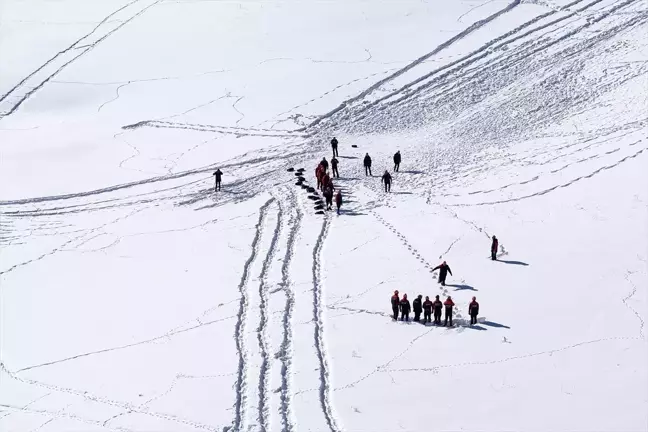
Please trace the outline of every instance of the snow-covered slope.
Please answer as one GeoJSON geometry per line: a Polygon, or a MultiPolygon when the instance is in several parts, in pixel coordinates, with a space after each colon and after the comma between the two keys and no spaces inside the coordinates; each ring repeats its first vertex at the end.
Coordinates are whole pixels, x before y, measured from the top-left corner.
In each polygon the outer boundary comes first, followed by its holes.
{"type": "Polygon", "coordinates": [[[639,0],[544,1],[236,2],[146,0],[86,2],[6,0],[0,8],[0,431],[429,431],[644,431],[648,429],[648,350],[645,327],[648,279],[647,4],[639,0]],[[340,179],[335,182],[345,196],[341,214],[316,214],[313,200],[287,168],[303,168],[309,186],[319,159],[332,156],[329,141],[335,135],[340,142],[340,179]],[[454,328],[391,321],[389,298],[395,289],[410,296],[452,296],[457,306],[454,328]],[[398,149],[404,158],[389,195],[382,190],[380,176],[398,149]],[[453,270],[445,288],[437,284],[435,267],[445,259],[453,270]],[[467,308],[473,295],[480,303],[479,324],[469,326],[467,308]],[[492,234],[500,238],[501,254],[495,263],[488,257],[492,234]],[[213,192],[213,170],[224,171],[222,191],[213,192]],[[365,176],[361,158],[369,152],[374,176],[365,176]]]}

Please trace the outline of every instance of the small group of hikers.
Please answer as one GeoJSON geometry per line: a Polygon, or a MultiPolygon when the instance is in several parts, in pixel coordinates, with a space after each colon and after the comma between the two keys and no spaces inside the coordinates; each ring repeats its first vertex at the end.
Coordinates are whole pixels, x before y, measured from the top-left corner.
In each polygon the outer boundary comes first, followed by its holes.
{"type": "MultiPolygon", "coordinates": [[[[335,189],[331,176],[327,173],[329,164],[325,157],[318,165],[315,171],[315,175],[317,180],[317,188],[321,189],[326,202],[326,210],[332,210],[333,196],[335,189]]],[[[338,214],[340,214],[340,210],[342,203],[342,195],[341,190],[338,189],[335,195],[335,200],[338,214]]],[[[334,157],[331,162],[331,168],[332,166],[334,177],[337,173],[337,159],[334,157]]]]}
{"type": "MultiPolygon", "coordinates": [[[[388,170],[385,170],[381,178],[382,183],[384,184],[385,192],[390,192],[391,189],[392,177],[388,170]]],[[[366,176],[373,176],[371,171],[372,159],[367,152],[363,161],[366,176]]],[[[394,172],[398,172],[400,167],[401,159],[401,155],[399,150],[393,155],[394,167],[394,172]]]]}
{"type": "MultiPolygon", "coordinates": [[[[432,312],[434,315],[434,325],[441,325],[441,319],[442,311],[445,307],[445,315],[444,326],[453,326],[453,309],[455,304],[450,295],[443,303],[437,294],[435,300],[431,301],[427,295],[424,302],[422,299],[422,295],[418,295],[411,306],[406,294],[403,294],[402,300],[399,296],[399,292],[397,289],[391,298],[391,302],[394,320],[398,320],[400,311],[400,321],[409,321],[409,315],[412,310],[414,313],[413,321],[420,322],[420,316],[423,312],[423,324],[431,322],[432,312]]],[[[477,316],[479,312],[479,305],[474,296],[469,306],[468,312],[471,318],[470,325],[477,324],[477,316]]]]}

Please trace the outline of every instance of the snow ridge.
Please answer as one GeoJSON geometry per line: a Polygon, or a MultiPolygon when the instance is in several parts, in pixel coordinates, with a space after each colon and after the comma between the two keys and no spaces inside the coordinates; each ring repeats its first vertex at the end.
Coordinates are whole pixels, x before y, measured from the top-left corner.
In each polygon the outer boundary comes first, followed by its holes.
{"type": "Polygon", "coordinates": [[[257,257],[259,250],[259,245],[263,230],[264,225],[270,205],[275,202],[275,198],[270,198],[260,209],[258,221],[256,225],[256,232],[252,244],[252,251],[244,266],[241,280],[238,287],[240,295],[240,300],[235,331],[236,346],[239,360],[236,385],[235,418],[233,424],[233,431],[240,432],[246,430],[243,423],[247,409],[247,381],[246,377],[247,369],[247,353],[245,345],[245,324],[247,320],[248,306],[248,301],[247,284],[249,280],[250,272],[250,267],[257,257]]]}
{"type": "Polygon", "coordinates": [[[324,331],[322,297],[321,264],[321,254],[324,241],[328,233],[331,221],[330,216],[326,215],[322,225],[322,229],[317,239],[313,252],[313,308],[315,328],[314,334],[316,351],[320,366],[320,386],[319,391],[320,401],[327,424],[332,432],[336,432],[340,431],[335,418],[331,400],[330,373],[328,362],[326,356],[326,349],[324,341],[324,331]]]}
{"type": "Polygon", "coordinates": [[[264,260],[260,276],[259,293],[260,322],[257,330],[257,334],[262,361],[260,369],[258,390],[259,390],[258,416],[260,427],[262,432],[268,431],[269,404],[268,395],[269,371],[270,367],[269,363],[268,352],[268,283],[267,279],[269,269],[275,256],[279,237],[283,229],[283,207],[279,206],[276,224],[268,251],[264,260]]]}
{"type": "Polygon", "coordinates": [[[282,277],[281,286],[284,291],[286,298],[285,306],[282,323],[283,329],[283,338],[279,352],[281,364],[281,402],[280,411],[284,432],[293,432],[295,429],[294,423],[291,417],[292,390],[291,385],[293,340],[292,321],[295,299],[294,293],[290,279],[289,272],[290,267],[294,253],[294,249],[297,235],[301,227],[301,221],[303,217],[303,213],[296,201],[294,192],[290,193],[290,206],[296,209],[296,214],[290,218],[289,224],[291,228],[287,243],[286,253],[284,257],[282,268],[282,277]]]}

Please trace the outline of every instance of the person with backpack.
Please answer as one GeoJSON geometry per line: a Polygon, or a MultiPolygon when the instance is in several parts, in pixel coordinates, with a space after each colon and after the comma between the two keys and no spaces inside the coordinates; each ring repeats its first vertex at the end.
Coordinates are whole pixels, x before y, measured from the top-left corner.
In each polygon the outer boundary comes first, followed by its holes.
{"type": "Polygon", "coordinates": [[[403,297],[400,302],[401,320],[409,321],[409,314],[411,310],[411,306],[409,301],[407,298],[407,294],[404,294],[403,297]]]}
{"type": "Polygon", "coordinates": [[[423,311],[424,315],[424,324],[431,322],[431,317],[433,305],[433,302],[429,300],[429,296],[426,296],[425,300],[422,304],[423,311]]]}
{"type": "Polygon", "coordinates": [[[363,163],[364,163],[365,172],[366,176],[372,176],[371,170],[371,166],[372,162],[371,157],[366,152],[363,163]]]}
{"type": "Polygon", "coordinates": [[[435,301],[433,302],[434,312],[434,324],[439,325],[440,325],[443,305],[439,298],[439,294],[435,296],[435,301]]]}
{"type": "Polygon", "coordinates": [[[398,151],[394,154],[393,158],[394,162],[394,171],[397,172],[399,171],[399,168],[401,160],[401,156],[400,151],[398,151]]]}
{"type": "Polygon", "coordinates": [[[331,164],[332,172],[333,177],[339,178],[338,165],[339,162],[337,158],[335,157],[334,156],[331,160],[331,164]]]}
{"type": "Polygon", "coordinates": [[[450,323],[450,327],[454,326],[453,325],[452,318],[453,308],[455,304],[454,303],[450,296],[449,295],[444,303],[445,309],[445,319],[444,326],[448,326],[448,319],[450,323]]]}
{"type": "Polygon", "coordinates": [[[331,144],[333,152],[333,157],[339,156],[338,151],[338,141],[334,136],[332,140],[331,139],[331,144]]]}
{"type": "Polygon", "coordinates": [[[386,169],[382,177],[382,182],[384,183],[385,191],[386,192],[390,192],[391,187],[392,177],[388,172],[386,169]]]}
{"type": "Polygon", "coordinates": [[[476,300],[476,296],[475,298],[473,295],[471,303],[469,305],[469,311],[468,311],[471,318],[471,320],[470,324],[473,325],[473,324],[477,324],[477,316],[479,312],[479,304],[476,300]]]}
{"type": "Polygon", "coordinates": [[[413,300],[412,305],[414,314],[414,318],[413,321],[418,322],[420,321],[420,315],[422,311],[422,295],[418,295],[416,299],[413,300]]]}
{"type": "Polygon", "coordinates": [[[342,197],[341,190],[338,190],[336,195],[336,199],[337,213],[339,216],[340,212],[340,208],[342,204],[342,197]]]}
{"type": "Polygon", "coordinates": [[[439,275],[438,282],[443,286],[445,286],[445,282],[447,275],[448,271],[452,276],[452,272],[448,264],[447,264],[445,260],[443,263],[433,269],[432,271],[439,270],[439,275]]]}
{"type": "Polygon", "coordinates": [[[221,189],[221,185],[222,171],[219,169],[217,169],[215,173],[214,171],[215,181],[215,191],[220,191],[221,189]]]}
{"type": "Polygon", "coordinates": [[[492,260],[496,260],[497,258],[496,254],[497,254],[498,247],[499,245],[498,240],[494,234],[492,238],[491,253],[491,258],[492,260]]]}
{"type": "Polygon", "coordinates": [[[398,319],[400,303],[399,295],[399,291],[395,289],[394,293],[391,298],[391,303],[393,315],[393,319],[396,320],[398,319]]]}

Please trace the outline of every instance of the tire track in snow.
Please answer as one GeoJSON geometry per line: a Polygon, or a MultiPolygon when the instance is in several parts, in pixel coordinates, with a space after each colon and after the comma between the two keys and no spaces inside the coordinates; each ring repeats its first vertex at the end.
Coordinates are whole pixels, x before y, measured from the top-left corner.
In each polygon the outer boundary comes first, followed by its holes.
{"type": "Polygon", "coordinates": [[[248,410],[247,403],[247,350],[245,344],[245,332],[248,310],[248,297],[247,286],[250,276],[250,270],[251,266],[258,256],[260,240],[263,233],[263,228],[266,220],[269,207],[275,202],[275,198],[271,198],[260,208],[258,221],[256,225],[256,230],[252,245],[252,250],[248,259],[244,265],[243,272],[238,288],[240,296],[239,309],[237,316],[237,322],[235,326],[235,337],[237,353],[239,358],[237,374],[237,379],[235,387],[236,391],[236,399],[234,407],[235,415],[232,430],[236,432],[242,432],[247,430],[244,420],[248,410]]]}
{"type": "Polygon", "coordinates": [[[317,239],[313,252],[313,264],[312,268],[313,278],[313,296],[314,334],[316,352],[319,362],[320,368],[320,379],[319,396],[321,405],[327,424],[332,432],[340,432],[334,413],[333,405],[331,399],[331,392],[330,373],[324,339],[324,333],[322,288],[321,271],[321,255],[324,241],[328,233],[330,227],[331,219],[328,213],[324,218],[321,231],[317,239]]]}
{"type": "Polygon", "coordinates": [[[296,200],[294,192],[291,192],[289,205],[296,209],[296,213],[290,220],[289,224],[291,228],[289,235],[285,254],[282,267],[282,277],[281,286],[285,294],[286,299],[282,322],[283,330],[283,338],[279,353],[281,364],[281,398],[280,413],[284,432],[295,432],[295,425],[291,417],[293,415],[291,406],[293,396],[291,382],[293,354],[293,336],[292,321],[295,302],[295,296],[289,272],[294,254],[294,249],[298,233],[301,227],[301,222],[303,217],[303,213],[296,200]]]}
{"type": "Polygon", "coordinates": [[[268,395],[270,362],[268,353],[269,349],[268,337],[268,296],[269,292],[268,279],[269,270],[276,253],[279,238],[283,230],[284,226],[283,206],[279,205],[276,224],[268,251],[264,260],[259,278],[260,282],[259,287],[259,305],[260,321],[256,331],[261,355],[261,365],[259,375],[259,382],[258,389],[259,393],[258,414],[258,418],[261,432],[267,432],[269,428],[269,399],[268,395]]]}
{"type": "Polygon", "coordinates": [[[639,334],[641,339],[645,339],[644,330],[645,322],[640,313],[627,302],[635,295],[637,291],[637,287],[635,283],[631,279],[631,275],[635,272],[627,272],[625,277],[628,282],[633,288],[631,292],[624,298],[622,300],[625,306],[630,309],[640,322],[639,334]]]}

